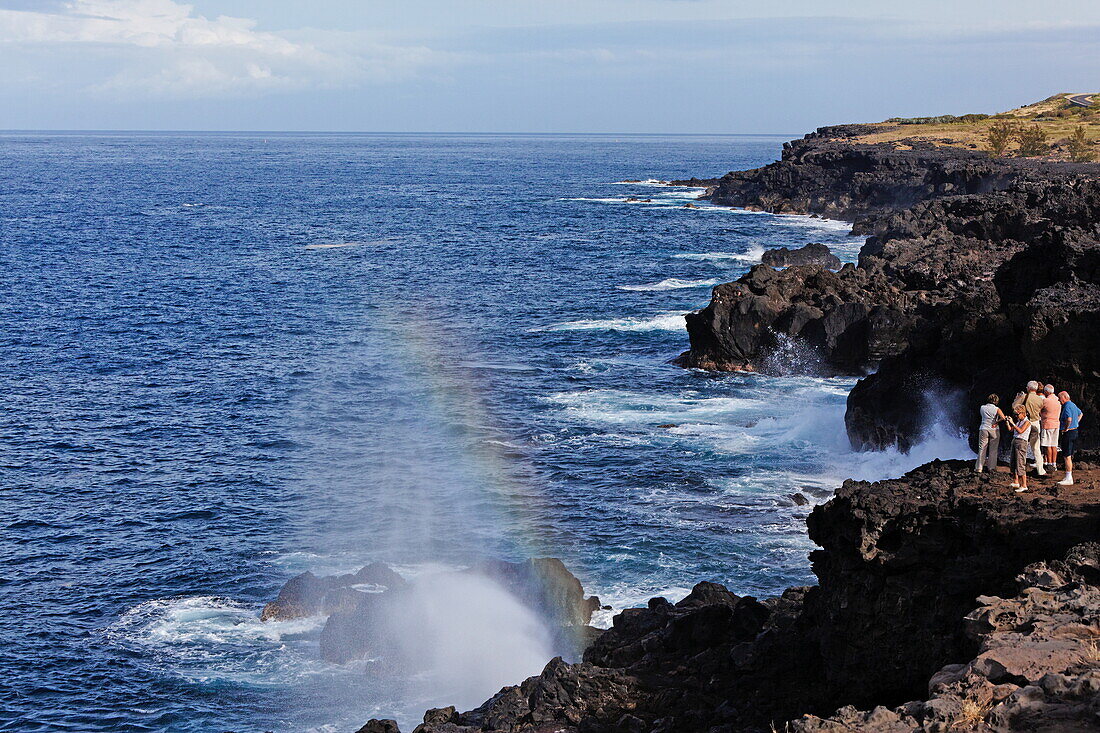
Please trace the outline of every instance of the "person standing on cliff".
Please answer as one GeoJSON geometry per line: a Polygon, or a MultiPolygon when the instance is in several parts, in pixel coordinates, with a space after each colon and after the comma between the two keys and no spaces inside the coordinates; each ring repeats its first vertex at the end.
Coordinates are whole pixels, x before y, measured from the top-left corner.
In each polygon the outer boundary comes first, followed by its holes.
{"type": "Polygon", "coordinates": [[[1028,488],[1027,483],[1027,458],[1030,435],[1033,431],[1032,424],[1027,415],[1025,404],[1020,404],[1015,409],[1016,421],[1010,424],[1010,429],[1013,433],[1012,450],[1012,462],[1014,477],[1014,482],[1009,486],[1019,493],[1026,492],[1028,488]]]}
{"type": "Polygon", "coordinates": [[[1053,385],[1047,384],[1044,388],[1043,404],[1040,413],[1041,426],[1040,435],[1040,442],[1044,455],[1044,467],[1053,472],[1056,466],[1059,438],[1060,417],[1062,406],[1059,398],[1055,396],[1053,385]]]}
{"type": "Polygon", "coordinates": [[[1065,390],[1057,394],[1061,404],[1060,422],[1061,426],[1061,447],[1066,471],[1065,476],[1059,485],[1068,486],[1073,484],[1073,458],[1077,437],[1077,432],[1083,412],[1070,399],[1069,395],[1065,390]]]}
{"type": "Polygon", "coordinates": [[[1032,424],[1032,429],[1029,434],[1028,443],[1035,462],[1035,468],[1038,475],[1043,476],[1047,474],[1043,466],[1043,459],[1040,446],[1039,433],[1043,399],[1038,393],[1041,384],[1034,380],[1027,383],[1027,391],[1025,395],[1018,396],[1013,405],[1014,411],[1017,406],[1021,406],[1025,409],[1028,419],[1032,424]]]}
{"type": "Polygon", "coordinates": [[[998,456],[1000,439],[999,426],[1002,421],[1008,421],[1007,417],[999,407],[999,396],[991,393],[987,398],[987,402],[978,409],[981,420],[978,435],[978,455],[975,466],[975,471],[980,474],[985,467],[991,472],[996,468],[998,456]]]}

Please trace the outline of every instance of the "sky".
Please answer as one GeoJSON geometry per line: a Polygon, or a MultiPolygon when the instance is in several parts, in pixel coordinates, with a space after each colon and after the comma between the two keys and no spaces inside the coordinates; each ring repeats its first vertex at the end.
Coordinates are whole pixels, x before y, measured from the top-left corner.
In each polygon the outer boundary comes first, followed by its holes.
{"type": "Polygon", "coordinates": [[[1096,0],[790,0],[192,0],[0,0],[0,129],[639,133],[802,133],[824,124],[911,116],[1001,111],[1064,91],[1100,91],[1100,3],[1096,0]]]}

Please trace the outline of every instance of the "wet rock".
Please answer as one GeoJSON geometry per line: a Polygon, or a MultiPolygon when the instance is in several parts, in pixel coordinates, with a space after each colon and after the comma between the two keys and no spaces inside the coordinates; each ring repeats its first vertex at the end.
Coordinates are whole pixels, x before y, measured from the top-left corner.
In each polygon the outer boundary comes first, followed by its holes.
{"type": "Polygon", "coordinates": [[[699,188],[708,188],[716,185],[719,179],[715,178],[704,178],[694,178],[669,181],[666,185],[699,188]]]}
{"type": "Polygon", "coordinates": [[[736,282],[719,285],[713,289],[711,302],[699,312],[685,316],[692,349],[678,357],[677,363],[688,367],[726,371],[805,372],[859,373],[869,365],[906,347],[905,335],[916,319],[923,297],[897,288],[877,269],[846,266],[837,273],[819,265],[794,266],[780,272],[760,264],[736,282]]]}
{"type": "Polygon", "coordinates": [[[372,719],[357,731],[357,733],[400,733],[398,725],[393,719],[372,719]]]}
{"type": "Polygon", "coordinates": [[[819,243],[811,243],[793,250],[786,247],[766,250],[761,259],[762,264],[777,268],[801,265],[817,265],[834,270],[839,269],[842,265],[841,260],[831,252],[827,245],[819,243]]]}
{"type": "Polygon", "coordinates": [[[405,587],[405,580],[383,563],[372,563],[355,573],[320,578],[308,571],[293,578],[284,585],[275,601],[266,604],[261,614],[261,621],[285,620],[322,614],[327,615],[340,608],[348,602],[348,596],[340,591],[348,590],[355,594],[354,586],[378,586],[381,590],[405,587]]]}
{"type": "Polygon", "coordinates": [[[556,558],[534,558],[521,563],[513,563],[502,561],[487,561],[472,568],[470,572],[477,572],[495,580],[518,597],[532,603],[541,614],[560,626],[585,627],[591,620],[592,614],[602,606],[597,596],[585,597],[581,582],[569,571],[561,560],[556,558]]]}

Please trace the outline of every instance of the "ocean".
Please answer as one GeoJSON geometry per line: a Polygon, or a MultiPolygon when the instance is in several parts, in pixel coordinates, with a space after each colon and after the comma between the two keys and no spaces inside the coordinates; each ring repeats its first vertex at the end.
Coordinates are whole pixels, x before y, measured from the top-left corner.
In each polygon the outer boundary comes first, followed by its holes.
{"type": "Polygon", "coordinates": [[[701,191],[654,182],[756,167],[777,158],[785,136],[606,136],[7,133],[0,135],[0,344],[0,459],[4,512],[0,545],[0,731],[354,731],[370,717],[393,717],[410,727],[427,706],[471,707],[546,663],[542,642],[523,638],[482,660],[500,632],[473,618],[455,622],[455,646],[420,675],[381,673],[369,660],[338,666],[319,659],[320,618],[262,623],[259,610],[297,572],[346,573],[376,559],[419,579],[489,558],[561,557],[590,592],[618,611],[660,594],[677,601],[700,579],[762,597],[811,581],[804,518],[844,479],[894,476],[931,458],[971,455],[962,440],[936,431],[911,454],[850,452],[842,417],[852,378],[715,374],[680,369],[668,362],[688,347],[682,315],[707,303],[712,285],[738,278],[769,248],[824,241],[845,261],[855,261],[861,243],[844,222],[733,210],[694,202],[701,191]]]}

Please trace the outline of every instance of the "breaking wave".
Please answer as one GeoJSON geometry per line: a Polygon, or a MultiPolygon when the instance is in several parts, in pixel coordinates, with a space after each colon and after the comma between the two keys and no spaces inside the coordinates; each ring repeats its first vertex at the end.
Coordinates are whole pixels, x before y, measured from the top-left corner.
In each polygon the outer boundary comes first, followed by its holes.
{"type": "Polygon", "coordinates": [[[667,313],[645,318],[595,319],[576,320],[545,326],[531,328],[528,332],[594,331],[612,331],[635,332],[662,331],[682,331],[685,327],[683,313],[667,313]]]}
{"type": "Polygon", "coordinates": [[[696,280],[691,280],[676,278],[667,278],[658,282],[641,285],[632,285],[618,286],[618,289],[629,291],[661,291],[696,288],[716,285],[723,280],[715,278],[696,280]]]}

